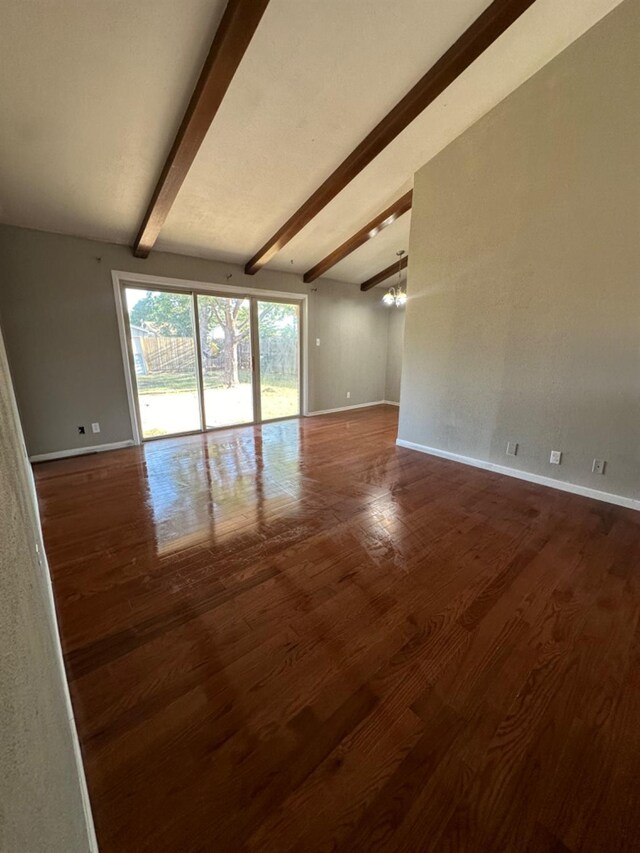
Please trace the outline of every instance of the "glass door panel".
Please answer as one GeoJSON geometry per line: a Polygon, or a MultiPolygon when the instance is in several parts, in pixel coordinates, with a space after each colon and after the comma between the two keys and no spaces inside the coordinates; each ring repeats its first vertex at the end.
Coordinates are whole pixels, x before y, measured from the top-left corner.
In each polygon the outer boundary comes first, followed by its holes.
{"type": "Polygon", "coordinates": [[[138,404],[143,438],[201,430],[198,374],[195,341],[192,294],[125,287],[131,347],[136,378],[138,404]]]}
{"type": "Polygon", "coordinates": [[[232,298],[198,294],[197,299],[202,368],[205,428],[212,428],[254,422],[251,339],[251,315],[249,299],[243,298],[232,298]]]}
{"type": "Polygon", "coordinates": [[[300,415],[300,309],[298,304],[294,304],[257,300],[259,350],[260,354],[260,385],[261,419],[266,420],[300,415]]]}

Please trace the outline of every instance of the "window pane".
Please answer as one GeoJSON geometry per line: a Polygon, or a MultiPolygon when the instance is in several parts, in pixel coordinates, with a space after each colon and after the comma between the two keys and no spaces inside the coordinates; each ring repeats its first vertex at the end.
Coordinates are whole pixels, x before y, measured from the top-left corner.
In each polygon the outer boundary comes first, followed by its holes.
{"type": "Polygon", "coordinates": [[[260,363],[260,384],[262,419],[267,420],[300,415],[299,370],[300,365],[299,346],[299,305],[258,301],[258,312],[260,363]]]}
{"type": "Polygon", "coordinates": [[[197,430],[201,427],[200,419],[197,368],[191,294],[126,288],[126,297],[143,438],[147,438],[197,430]]]}
{"type": "Polygon", "coordinates": [[[197,299],[198,305],[205,405],[205,423],[208,428],[253,422],[254,418],[251,350],[250,309],[249,300],[203,295],[199,295],[197,299]]]}

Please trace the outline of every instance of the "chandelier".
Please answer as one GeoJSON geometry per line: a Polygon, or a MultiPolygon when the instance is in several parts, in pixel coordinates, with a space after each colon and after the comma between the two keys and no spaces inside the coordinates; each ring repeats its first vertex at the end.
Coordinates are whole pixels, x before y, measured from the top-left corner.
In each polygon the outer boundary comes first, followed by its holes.
{"type": "Polygon", "coordinates": [[[389,306],[394,305],[398,308],[404,306],[407,300],[407,294],[403,289],[401,284],[402,258],[405,253],[404,250],[399,250],[396,254],[398,257],[398,282],[396,286],[390,287],[383,297],[383,302],[389,306]]]}

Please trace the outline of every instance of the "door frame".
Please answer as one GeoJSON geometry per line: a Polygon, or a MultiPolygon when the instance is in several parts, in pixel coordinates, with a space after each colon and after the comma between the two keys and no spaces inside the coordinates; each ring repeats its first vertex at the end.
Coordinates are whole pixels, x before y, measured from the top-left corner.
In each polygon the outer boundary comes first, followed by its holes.
{"type": "MultiPolygon", "coordinates": [[[[308,414],[308,294],[291,292],[181,279],[116,270],[111,271],[125,382],[134,444],[139,445],[154,438],[143,439],[139,410],[128,315],[125,304],[124,289],[130,285],[141,289],[179,291],[192,294],[217,295],[224,297],[247,297],[299,304],[300,310],[299,335],[300,367],[300,417],[308,414]]],[[[201,415],[204,419],[201,381],[202,372],[198,368],[198,381],[201,415]]],[[[221,429],[229,429],[229,426],[206,429],[203,421],[203,429],[184,433],[189,435],[221,429]]],[[[254,417],[260,417],[259,398],[257,408],[254,402],[254,417]]],[[[252,323],[252,338],[257,336],[257,325],[252,323]]],[[[196,340],[197,359],[200,359],[198,341],[196,340]]],[[[157,438],[177,437],[179,433],[157,438]]],[[[262,422],[254,419],[253,424],[262,422]]]]}

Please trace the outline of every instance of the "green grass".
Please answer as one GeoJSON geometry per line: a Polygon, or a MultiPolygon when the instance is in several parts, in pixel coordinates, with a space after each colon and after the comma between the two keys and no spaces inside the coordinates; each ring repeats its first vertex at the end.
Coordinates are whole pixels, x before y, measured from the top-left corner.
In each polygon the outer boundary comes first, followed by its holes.
{"type": "Polygon", "coordinates": [[[287,376],[275,375],[267,373],[262,374],[262,386],[264,391],[268,385],[276,388],[280,388],[296,390],[297,388],[297,378],[294,376],[287,376]]]}
{"type": "MultiPolygon", "coordinates": [[[[137,375],[137,382],[139,394],[166,394],[192,392],[197,390],[196,376],[192,373],[159,374],[137,375]]],[[[298,389],[295,377],[285,377],[266,374],[263,378],[263,393],[274,393],[275,389],[289,389],[294,392],[298,389]]],[[[221,374],[205,373],[205,389],[208,390],[225,387],[221,374]]],[[[239,376],[241,384],[250,382],[250,371],[240,371],[239,376]]]]}
{"type": "MultiPolygon", "coordinates": [[[[140,394],[166,394],[192,392],[197,391],[197,382],[195,374],[191,373],[185,374],[157,374],[137,376],[138,389],[140,394]]],[[[206,390],[226,387],[221,376],[216,374],[205,374],[205,386],[206,390]]],[[[240,371],[240,383],[247,383],[249,379],[249,371],[240,371]]]]}
{"type": "Polygon", "coordinates": [[[197,389],[197,382],[194,373],[182,374],[159,374],[140,375],[136,376],[138,388],[140,394],[163,394],[192,392],[197,389]]]}
{"type": "Polygon", "coordinates": [[[274,419],[284,417],[289,417],[297,413],[298,403],[298,395],[297,388],[291,388],[267,386],[263,388],[262,401],[262,416],[264,420],[274,419]]]}

